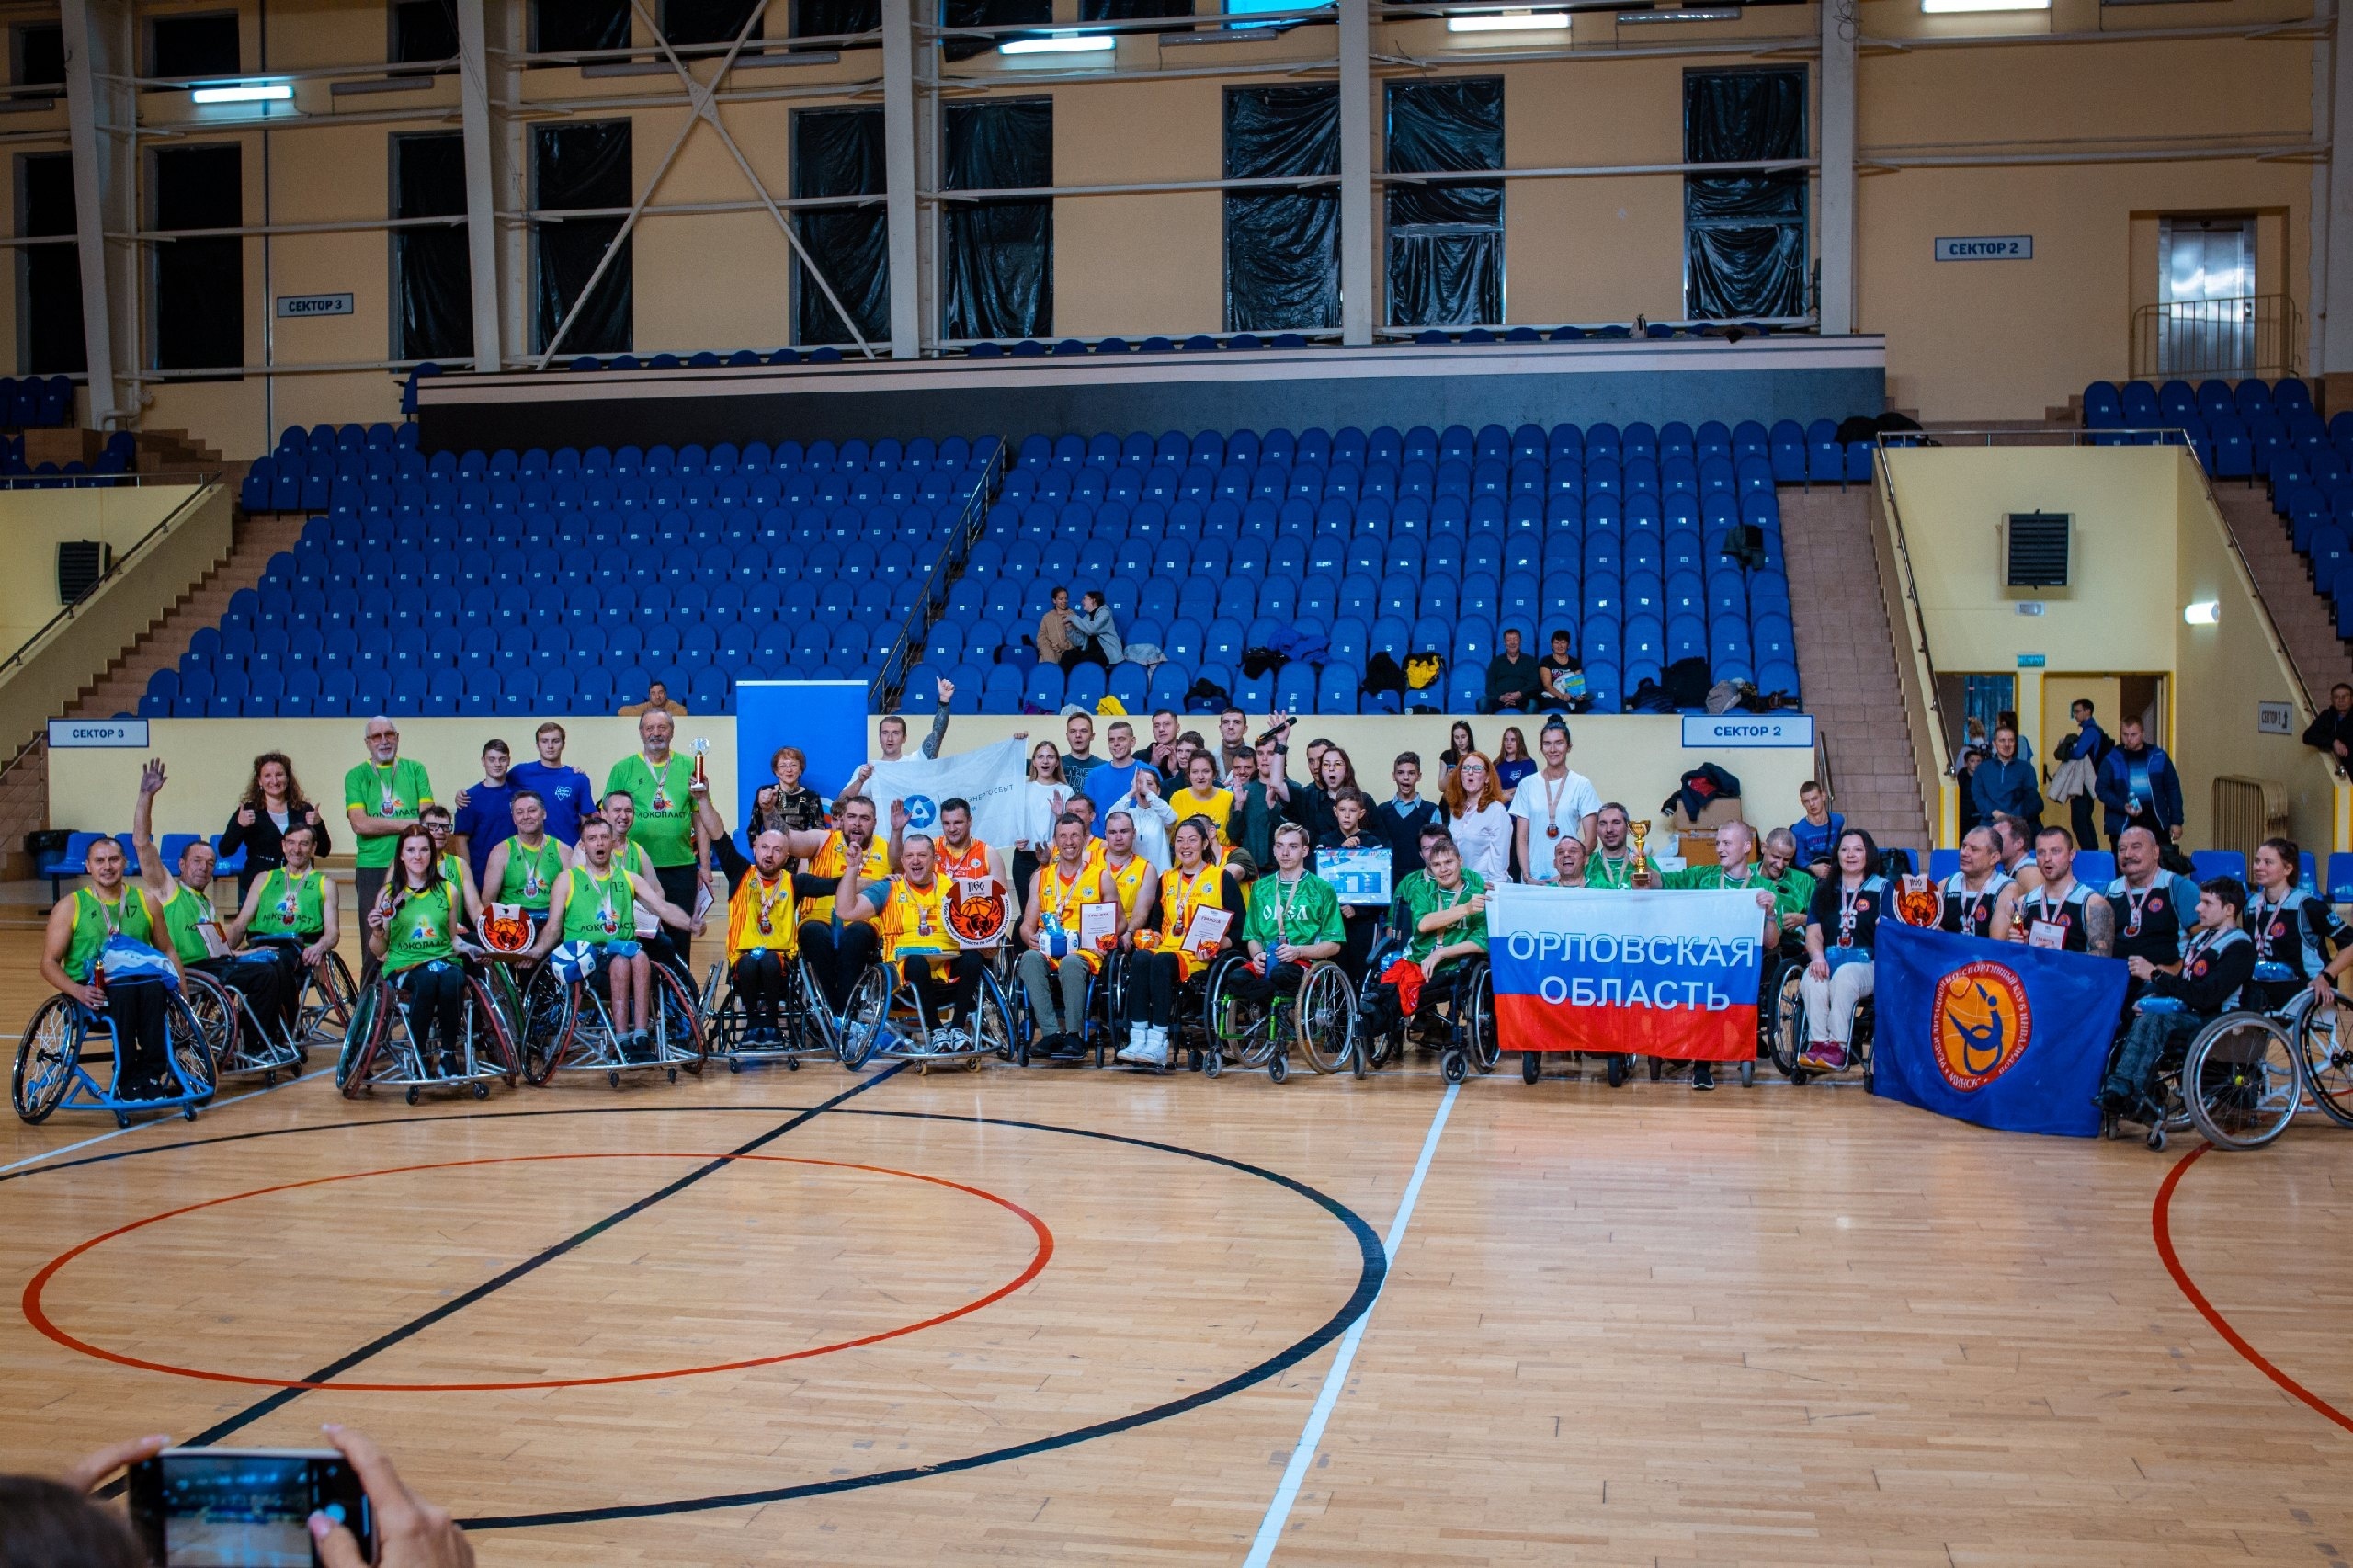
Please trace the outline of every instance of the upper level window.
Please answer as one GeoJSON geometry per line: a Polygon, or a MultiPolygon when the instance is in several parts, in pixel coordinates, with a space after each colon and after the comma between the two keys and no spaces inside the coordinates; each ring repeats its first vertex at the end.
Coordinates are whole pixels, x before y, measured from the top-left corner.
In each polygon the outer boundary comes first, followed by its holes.
{"type": "Polygon", "coordinates": [[[242,69],[238,18],[233,12],[153,17],[149,23],[149,75],[169,78],[235,77],[242,69]]]}

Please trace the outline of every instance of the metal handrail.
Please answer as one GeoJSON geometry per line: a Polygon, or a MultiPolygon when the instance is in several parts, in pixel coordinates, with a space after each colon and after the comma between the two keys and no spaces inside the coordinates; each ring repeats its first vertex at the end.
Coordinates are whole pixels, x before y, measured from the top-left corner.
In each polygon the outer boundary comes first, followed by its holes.
{"type": "MultiPolygon", "coordinates": [[[[1937,670],[1928,641],[1927,620],[1887,456],[1892,447],[1922,444],[1907,438],[1926,432],[1890,432],[1878,437],[1880,450],[1873,470],[1888,516],[1891,540],[1898,564],[1906,618],[1905,632],[1926,671],[1924,699],[1928,711],[1932,742],[1942,748],[1948,740],[1939,698],[1937,670]]],[[[1949,758],[1940,756],[1934,759],[1941,778],[1949,768],[1949,758]]],[[[1931,843],[1938,827],[1930,824],[1931,843]]]]}
{"type": "Polygon", "coordinates": [[[1008,444],[1000,436],[966,502],[957,527],[936,557],[926,576],[925,589],[902,622],[899,636],[869,687],[869,709],[876,713],[895,711],[915,653],[945,605],[949,578],[961,564],[983,528],[988,505],[998,489],[1008,444]]]}
{"type": "Polygon", "coordinates": [[[0,476],[0,490],[64,490],[143,488],[149,486],[219,483],[222,476],[222,470],[199,471],[199,477],[134,472],[27,474],[0,476]]]}
{"type": "Polygon", "coordinates": [[[105,585],[124,571],[153,542],[158,540],[221,483],[221,473],[216,471],[197,480],[178,482],[194,485],[189,494],[147,531],[113,560],[79,597],[63,607],[0,664],[0,678],[4,678],[28,659],[35,646],[61,624],[69,620],[105,585]]]}
{"type": "Polygon", "coordinates": [[[2131,324],[2133,376],[2251,378],[2290,376],[2297,374],[2300,313],[2292,297],[2283,293],[2148,303],[2135,308],[2131,324]]]}

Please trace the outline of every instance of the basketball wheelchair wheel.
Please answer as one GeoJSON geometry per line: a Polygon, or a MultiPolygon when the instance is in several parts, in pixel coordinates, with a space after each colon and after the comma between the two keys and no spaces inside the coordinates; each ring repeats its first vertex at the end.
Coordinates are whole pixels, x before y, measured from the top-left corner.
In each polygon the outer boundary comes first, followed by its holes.
{"type": "Polygon", "coordinates": [[[1292,1007],[1301,1050],[1313,1072],[1328,1076],[1354,1064],[1362,1076],[1356,994],[1343,969],[1327,960],[1315,963],[1305,973],[1292,1007]]]}
{"type": "Polygon", "coordinates": [[[315,964],[302,967],[303,981],[298,993],[292,1041],[299,1065],[305,1065],[313,1046],[340,1049],[352,1023],[359,994],[354,977],[339,953],[330,952],[315,964]]]}
{"type": "Polygon", "coordinates": [[[892,998],[892,974],[885,965],[870,963],[851,989],[841,1020],[838,1040],[839,1058],[844,1068],[853,1072],[860,1070],[874,1052],[886,1027],[892,998]]]}
{"type": "Polygon", "coordinates": [[[2353,1127],[2353,1018],[2348,1018],[2345,1009],[2353,1006],[2353,999],[2331,1006],[2309,1006],[2298,1024],[2298,1041],[2307,1087],[2316,1108],[2339,1126],[2353,1127]]]}
{"type": "Polygon", "coordinates": [[[2272,1142],[2287,1130],[2298,1108],[2303,1087],[2303,1060],[2289,1027],[2268,1015],[2252,1011],[2226,1014],[2201,1028],[2185,1053],[2180,1090],[2192,1122],[2211,1145],[2227,1150],[2252,1150],[2272,1142]]]}
{"type": "Polygon", "coordinates": [[[28,1024],[20,1039],[12,1074],[12,1101],[17,1115],[26,1124],[38,1125],[46,1119],[62,1102],[77,1071],[81,1048],[89,1025],[86,1012],[69,997],[58,994],[43,1003],[28,1024]]]}

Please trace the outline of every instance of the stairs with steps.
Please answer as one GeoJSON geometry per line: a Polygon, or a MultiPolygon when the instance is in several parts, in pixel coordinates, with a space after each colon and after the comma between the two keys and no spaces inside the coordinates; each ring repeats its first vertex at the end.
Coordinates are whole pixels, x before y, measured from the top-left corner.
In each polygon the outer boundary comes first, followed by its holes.
{"type": "Polygon", "coordinates": [[[2276,515],[2263,486],[2222,480],[2212,486],[2225,521],[2251,573],[2298,676],[2316,709],[2328,706],[2330,687],[2341,681],[2353,682],[2353,663],[2345,642],[2337,637],[2331,606],[2316,592],[2306,562],[2296,553],[2284,521],[2276,515]]]}
{"type": "MultiPolygon", "coordinates": [[[[256,585],[273,554],[292,548],[307,518],[298,513],[249,517],[240,512],[235,519],[232,551],[79,692],[60,717],[105,717],[134,711],[153,671],[177,663],[198,629],[218,624],[235,591],[256,585]]],[[[22,850],[26,834],[50,825],[45,742],[37,742],[0,780],[0,875],[29,876],[31,864],[22,850]]],[[[115,809],[96,811],[97,823],[110,825],[128,821],[128,801],[115,809]]]]}
{"type": "MultiPolygon", "coordinates": [[[[1897,649],[1879,587],[1869,489],[1859,484],[1844,490],[1782,488],[1779,499],[1802,695],[1831,767],[1835,807],[1851,825],[1866,829],[1881,846],[1907,846],[1924,858],[1930,841],[1896,664],[1897,649]]],[[[1792,813],[1795,802],[1779,802],[1769,815],[1779,822],[1792,813]]]]}

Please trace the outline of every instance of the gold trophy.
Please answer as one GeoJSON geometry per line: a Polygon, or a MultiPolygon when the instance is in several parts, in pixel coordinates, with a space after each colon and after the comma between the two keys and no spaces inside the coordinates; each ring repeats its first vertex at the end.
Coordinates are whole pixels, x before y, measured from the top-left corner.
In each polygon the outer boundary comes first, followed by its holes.
{"type": "Polygon", "coordinates": [[[1630,886],[1648,887],[1652,880],[1644,848],[1649,824],[1646,820],[1637,820],[1629,824],[1629,833],[1631,842],[1631,853],[1628,870],[1630,886]]]}

